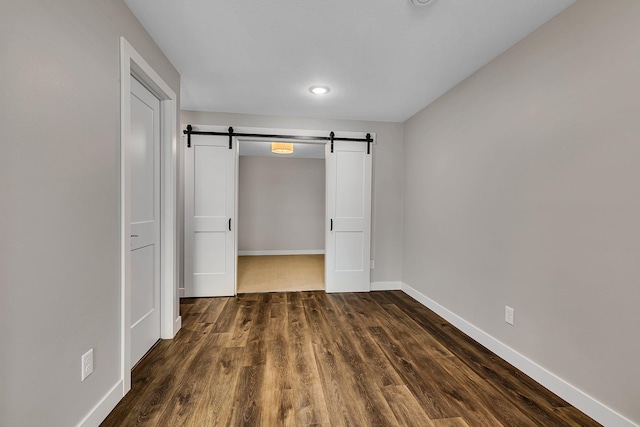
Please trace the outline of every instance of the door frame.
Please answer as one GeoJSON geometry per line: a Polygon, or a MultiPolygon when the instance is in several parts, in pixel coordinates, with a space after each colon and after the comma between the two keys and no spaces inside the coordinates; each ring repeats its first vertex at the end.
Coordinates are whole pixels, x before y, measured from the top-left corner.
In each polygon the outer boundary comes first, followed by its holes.
{"type": "Polygon", "coordinates": [[[120,133],[121,148],[120,167],[121,171],[120,182],[120,249],[121,325],[121,350],[122,396],[131,389],[131,332],[131,255],[130,251],[131,241],[130,233],[131,209],[131,187],[130,160],[128,151],[130,122],[130,76],[134,76],[160,100],[160,235],[160,307],[161,339],[172,339],[181,327],[181,318],[179,314],[179,301],[177,293],[177,277],[178,265],[176,245],[177,239],[177,142],[176,133],[177,111],[177,97],[175,93],[132,46],[125,38],[120,37],[120,92],[121,110],[120,133]]]}
{"type": "MultiPolygon", "coordinates": [[[[235,261],[234,294],[237,295],[237,267],[238,247],[237,243],[239,226],[241,226],[238,221],[238,202],[239,182],[238,178],[239,170],[239,145],[243,140],[247,141],[251,140],[272,141],[272,138],[262,137],[233,137],[233,149],[235,153],[236,160],[235,201],[235,211],[233,219],[235,237],[235,261]]],[[[291,135],[305,137],[329,134],[329,130],[294,129],[288,128],[268,128],[262,127],[234,126],[234,131],[240,133],[291,135]]],[[[193,127],[200,131],[221,132],[228,132],[228,125],[217,125],[190,123],[193,127]]],[[[335,131],[337,137],[354,138],[365,138],[366,132],[348,131],[335,131]]],[[[325,210],[325,237],[327,234],[329,226],[328,215],[325,210]]],[[[187,139],[186,135],[181,135],[181,145],[186,148],[187,139]]],[[[377,137],[376,133],[371,133],[372,140],[372,144],[377,145],[377,137]]],[[[285,142],[298,142],[309,143],[309,141],[302,139],[298,140],[294,139],[290,139],[285,142]]],[[[371,217],[371,227],[373,227],[373,208],[372,206],[371,217]]],[[[181,129],[186,129],[187,123],[181,123],[181,129]]],[[[184,295],[185,290],[184,287],[180,289],[180,295],[184,295]]],[[[328,142],[317,142],[315,143],[326,145],[328,142]]],[[[184,267],[183,272],[185,276],[188,269],[184,267]]],[[[372,186],[374,177],[372,169],[372,186]]],[[[373,192],[370,199],[373,203],[373,192]]],[[[372,238],[369,245],[373,245],[372,238]]],[[[182,284],[186,280],[183,276],[182,284]]],[[[325,292],[326,290],[326,276],[325,278],[325,292]]],[[[325,257],[327,249],[325,246],[325,257]]],[[[185,217],[185,221],[190,220],[185,217]]],[[[184,262],[190,262],[188,259],[184,262]]]]}

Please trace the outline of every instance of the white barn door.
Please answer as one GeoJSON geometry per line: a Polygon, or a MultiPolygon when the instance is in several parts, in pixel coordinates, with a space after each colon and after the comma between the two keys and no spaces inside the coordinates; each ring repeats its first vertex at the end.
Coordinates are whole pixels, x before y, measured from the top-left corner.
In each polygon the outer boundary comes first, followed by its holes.
{"type": "Polygon", "coordinates": [[[335,141],[332,154],[330,143],[326,148],[326,162],[327,225],[325,265],[325,292],[365,292],[370,290],[370,239],[371,217],[371,189],[372,155],[367,153],[367,144],[356,142],[335,141]]]}
{"type": "Polygon", "coordinates": [[[235,296],[236,253],[235,248],[235,219],[236,159],[235,150],[229,148],[229,137],[200,135],[192,137],[192,147],[186,149],[185,210],[185,297],[235,296]]]}

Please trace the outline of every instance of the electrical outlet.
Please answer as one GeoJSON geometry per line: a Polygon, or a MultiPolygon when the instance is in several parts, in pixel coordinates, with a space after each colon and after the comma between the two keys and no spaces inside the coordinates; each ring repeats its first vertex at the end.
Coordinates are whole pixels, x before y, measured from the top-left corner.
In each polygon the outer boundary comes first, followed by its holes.
{"type": "Polygon", "coordinates": [[[82,374],[81,378],[83,382],[93,371],[93,349],[91,349],[83,355],[82,356],[81,362],[82,370],[82,374]]]}
{"type": "Polygon", "coordinates": [[[505,322],[511,325],[514,325],[514,309],[508,306],[505,306],[505,322]]]}
{"type": "Polygon", "coordinates": [[[374,260],[370,260],[370,269],[374,269],[375,267],[375,262],[374,260]]]}

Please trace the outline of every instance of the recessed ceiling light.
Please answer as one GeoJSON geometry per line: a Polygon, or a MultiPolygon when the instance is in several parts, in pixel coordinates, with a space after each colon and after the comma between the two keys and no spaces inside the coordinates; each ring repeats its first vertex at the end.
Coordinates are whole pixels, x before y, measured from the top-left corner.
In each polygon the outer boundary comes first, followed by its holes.
{"type": "Polygon", "coordinates": [[[424,6],[432,3],[436,0],[410,0],[412,4],[419,6],[424,6]]]}
{"type": "Polygon", "coordinates": [[[323,95],[329,92],[329,87],[325,86],[313,86],[309,88],[309,90],[310,92],[316,95],[323,95]]]}

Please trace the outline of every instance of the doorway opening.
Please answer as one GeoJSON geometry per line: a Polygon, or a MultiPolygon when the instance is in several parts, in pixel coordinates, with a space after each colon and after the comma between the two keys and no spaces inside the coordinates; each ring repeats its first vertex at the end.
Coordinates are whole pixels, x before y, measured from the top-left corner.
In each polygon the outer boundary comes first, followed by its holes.
{"type": "MultiPolygon", "coordinates": [[[[183,131],[186,148],[185,165],[185,261],[184,297],[234,296],[237,292],[238,223],[251,224],[249,220],[238,218],[239,146],[250,141],[299,143],[313,141],[313,145],[300,145],[300,147],[324,147],[325,203],[323,228],[325,239],[324,288],[326,292],[368,292],[370,288],[370,243],[371,213],[372,145],[375,141],[375,135],[353,132],[327,132],[322,136],[321,131],[262,128],[227,128],[217,125],[188,125],[183,131]]],[[[256,218],[266,220],[265,230],[274,228],[277,219],[283,216],[262,215],[256,218]]],[[[288,213],[283,217],[292,223],[300,219],[302,215],[288,213]]],[[[253,254],[240,252],[240,256],[253,254]]],[[[263,184],[269,184],[268,180],[263,180],[263,184]]]]}
{"type": "Polygon", "coordinates": [[[239,140],[238,181],[238,200],[237,293],[281,292],[325,290],[326,169],[324,143],[291,143],[282,151],[293,151],[286,154],[277,154],[279,147],[275,141],[253,140],[239,140]]]}

